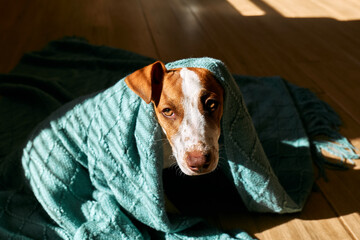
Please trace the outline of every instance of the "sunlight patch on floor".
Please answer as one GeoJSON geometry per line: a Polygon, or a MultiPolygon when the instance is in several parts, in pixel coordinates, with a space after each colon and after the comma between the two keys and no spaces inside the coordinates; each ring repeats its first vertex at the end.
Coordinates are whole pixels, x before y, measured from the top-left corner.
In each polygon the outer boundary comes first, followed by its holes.
{"type": "MultiPolygon", "coordinates": [[[[261,3],[262,6],[266,5],[274,10],[272,14],[274,13],[286,18],[331,18],[340,21],[347,21],[360,20],[360,1],[358,2],[350,0],[344,0],[340,1],[336,0],[316,0],[318,1],[310,0],[262,0],[261,3]],[[346,2],[351,2],[351,4],[346,4],[346,2]]],[[[233,6],[242,16],[260,16],[267,15],[267,12],[257,5],[258,0],[227,0],[227,2],[233,6]]]]}
{"type": "Polygon", "coordinates": [[[265,15],[265,12],[249,0],[227,0],[241,15],[246,16],[260,16],[265,15]]]}
{"type": "MultiPolygon", "coordinates": [[[[344,228],[339,228],[339,220],[337,217],[318,219],[309,220],[296,218],[289,221],[285,223],[277,225],[269,229],[264,230],[260,233],[255,234],[256,237],[260,238],[262,237],[266,239],[326,239],[330,236],[334,239],[352,239],[351,234],[347,233],[344,228]],[[313,225],[317,225],[322,228],[328,230],[321,232],[310,232],[305,229],[309,228],[313,225]]],[[[352,213],[353,215],[358,213],[352,213]]]]}
{"type": "Polygon", "coordinates": [[[262,1],[271,7],[282,15],[287,18],[332,18],[341,21],[360,20],[360,4],[350,0],[344,0],[340,1],[336,0],[316,0],[318,1],[308,0],[265,0],[262,1]],[[359,6],[354,9],[354,4],[359,6]],[[350,2],[353,4],[346,4],[346,2],[350,2]]]}

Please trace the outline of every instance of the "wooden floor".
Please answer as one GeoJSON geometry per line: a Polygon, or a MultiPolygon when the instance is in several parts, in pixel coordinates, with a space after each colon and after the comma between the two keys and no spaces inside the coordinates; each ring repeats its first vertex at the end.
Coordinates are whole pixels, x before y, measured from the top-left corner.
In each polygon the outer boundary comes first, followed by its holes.
{"type": "MultiPolygon", "coordinates": [[[[68,35],[75,35],[87,38],[91,43],[108,45],[129,50],[165,61],[188,57],[209,56],[222,59],[234,73],[253,75],[280,75],[292,82],[311,89],[338,111],[344,122],[341,131],[360,149],[360,2],[356,0],[193,0],[80,0],[73,1],[19,0],[0,0],[0,72],[7,72],[14,67],[24,52],[42,48],[47,42],[68,35]]],[[[260,239],[360,239],[360,161],[356,161],[356,166],[350,171],[328,171],[329,182],[318,180],[319,191],[312,193],[304,211],[298,214],[281,216],[262,214],[226,215],[217,217],[218,224],[225,229],[242,228],[260,239]]]]}

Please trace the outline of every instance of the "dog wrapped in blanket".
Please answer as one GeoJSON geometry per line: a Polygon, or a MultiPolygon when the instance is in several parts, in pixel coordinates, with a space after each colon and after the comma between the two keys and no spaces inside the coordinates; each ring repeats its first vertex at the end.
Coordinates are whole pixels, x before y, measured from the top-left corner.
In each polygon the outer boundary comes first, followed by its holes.
{"type": "Polygon", "coordinates": [[[221,61],[210,58],[192,58],[166,64],[156,63],[121,80],[106,90],[76,100],[66,105],[42,122],[33,133],[23,152],[22,163],[26,177],[36,198],[49,216],[60,227],[54,230],[60,238],[77,239],[148,239],[153,235],[168,239],[212,239],[251,238],[244,232],[240,231],[232,236],[199,223],[199,219],[168,213],[166,209],[162,177],[163,167],[169,165],[163,154],[162,132],[166,133],[180,168],[185,174],[192,175],[204,174],[219,168],[232,183],[247,208],[251,211],[285,213],[297,212],[301,210],[312,187],[313,175],[309,138],[303,126],[301,117],[290,93],[300,91],[297,87],[289,85],[279,78],[272,78],[267,81],[242,77],[234,79],[221,61]],[[196,122],[203,122],[204,129],[214,129],[208,140],[205,135],[195,136],[195,140],[191,139],[194,128],[184,110],[173,104],[163,104],[161,94],[166,87],[162,83],[165,73],[176,72],[183,79],[191,78],[198,80],[200,75],[197,71],[205,71],[207,78],[215,79],[221,87],[202,93],[201,85],[191,84],[182,96],[193,91],[201,102],[178,101],[185,105],[194,107],[203,113],[214,114],[214,120],[199,115],[196,122]],[[152,89],[150,80],[155,74],[157,87],[150,94],[142,91],[152,89]],[[188,124],[190,133],[182,137],[176,133],[184,131],[183,122],[188,124]],[[140,78],[149,80],[142,83],[135,83],[140,74],[146,74],[140,78]],[[185,142],[194,142],[188,148],[185,142]]]}

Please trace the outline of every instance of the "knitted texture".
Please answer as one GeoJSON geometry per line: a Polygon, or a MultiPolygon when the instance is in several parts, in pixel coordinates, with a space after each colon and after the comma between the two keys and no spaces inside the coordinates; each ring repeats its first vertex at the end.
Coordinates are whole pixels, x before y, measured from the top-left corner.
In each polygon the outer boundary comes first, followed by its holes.
{"type": "MultiPolygon", "coordinates": [[[[25,179],[18,177],[19,184],[10,184],[8,179],[1,179],[1,189],[0,236],[4,238],[117,239],[148,239],[152,237],[170,239],[250,239],[249,235],[241,230],[228,234],[201,223],[200,219],[181,215],[169,214],[165,212],[161,131],[154,115],[153,107],[143,101],[127,87],[123,79],[128,74],[140,67],[152,63],[151,59],[117,49],[92,46],[78,39],[66,39],[52,43],[46,50],[25,57],[22,64],[10,74],[2,76],[0,88],[5,96],[1,101],[11,102],[11,93],[3,89],[17,89],[34,94],[41,100],[51,99],[45,103],[47,107],[38,110],[41,116],[31,118],[23,129],[25,133],[48,112],[77,96],[100,90],[67,103],[40,123],[25,142],[22,155],[14,145],[7,149],[3,148],[4,153],[0,165],[3,176],[9,176],[14,162],[21,159],[25,179]],[[48,67],[35,76],[45,61],[48,67]],[[23,64],[29,57],[33,58],[30,65],[23,64]],[[110,79],[111,75],[111,80],[105,83],[98,78],[110,79]],[[56,76],[60,78],[52,83],[51,78],[56,76]]],[[[238,76],[232,76],[221,61],[210,58],[194,58],[168,63],[166,68],[191,67],[206,68],[212,72],[225,90],[224,111],[221,126],[219,171],[224,173],[248,209],[252,211],[286,213],[301,211],[312,186],[313,176],[311,154],[311,142],[307,134],[315,128],[302,116],[301,100],[294,94],[299,88],[291,86],[279,77],[261,78],[238,76]]],[[[329,119],[336,117],[335,113],[329,112],[329,119]]],[[[20,143],[22,138],[20,133],[15,142],[20,143]]],[[[26,105],[18,111],[26,113],[26,105]]],[[[11,126],[11,122],[0,122],[7,125],[11,126]]],[[[317,98],[310,100],[322,103],[317,98]]]]}

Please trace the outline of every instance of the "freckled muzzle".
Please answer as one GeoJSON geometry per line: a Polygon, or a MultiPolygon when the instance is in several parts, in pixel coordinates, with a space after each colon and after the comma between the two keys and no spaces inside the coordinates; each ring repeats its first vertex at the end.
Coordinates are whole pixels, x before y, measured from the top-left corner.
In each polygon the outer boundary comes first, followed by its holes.
{"type": "MultiPolygon", "coordinates": [[[[197,140],[199,136],[195,134],[191,137],[185,137],[178,134],[170,141],[173,151],[174,155],[179,166],[183,173],[187,175],[200,175],[209,173],[215,170],[218,164],[219,156],[219,151],[218,136],[209,137],[203,140],[197,140]]],[[[212,135],[219,131],[214,131],[212,135]]]]}

